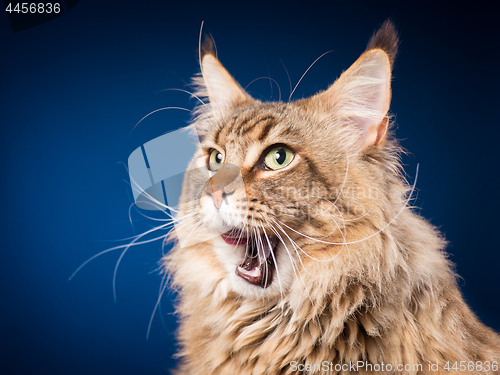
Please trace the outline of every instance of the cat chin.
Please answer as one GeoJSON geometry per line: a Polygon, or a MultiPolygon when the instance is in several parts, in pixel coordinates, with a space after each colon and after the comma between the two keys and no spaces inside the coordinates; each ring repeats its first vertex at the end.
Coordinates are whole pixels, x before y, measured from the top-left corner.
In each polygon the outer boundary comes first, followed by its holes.
{"type": "MultiPolygon", "coordinates": [[[[230,245],[224,242],[224,240],[219,236],[212,240],[214,251],[218,260],[223,266],[227,273],[226,277],[230,284],[233,291],[243,297],[250,299],[270,299],[279,298],[288,291],[293,281],[294,271],[292,262],[285,247],[282,243],[279,244],[274,255],[277,263],[275,267],[271,284],[264,288],[251,283],[236,274],[236,269],[244,257],[245,249],[245,245],[230,245]]],[[[288,243],[287,248],[291,249],[288,243]]]]}
{"type": "Polygon", "coordinates": [[[234,273],[229,275],[229,279],[233,290],[239,295],[246,298],[251,299],[270,299],[278,297],[281,295],[277,281],[275,279],[268,287],[264,289],[260,287],[254,285],[245,280],[238,276],[234,273]]]}

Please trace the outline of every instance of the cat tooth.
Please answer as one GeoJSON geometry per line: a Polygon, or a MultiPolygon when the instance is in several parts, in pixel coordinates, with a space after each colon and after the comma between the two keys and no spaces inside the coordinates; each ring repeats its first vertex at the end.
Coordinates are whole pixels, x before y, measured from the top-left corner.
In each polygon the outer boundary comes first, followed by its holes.
{"type": "Polygon", "coordinates": [[[262,271],[261,267],[255,267],[249,270],[246,269],[239,266],[238,265],[236,274],[250,282],[254,284],[256,283],[260,283],[260,282],[262,278],[262,271]]]}
{"type": "Polygon", "coordinates": [[[259,278],[261,275],[261,268],[256,266],[252,269],[248,271],[245,271],[245,273],[249,276],[256,278],[259,278]]]}

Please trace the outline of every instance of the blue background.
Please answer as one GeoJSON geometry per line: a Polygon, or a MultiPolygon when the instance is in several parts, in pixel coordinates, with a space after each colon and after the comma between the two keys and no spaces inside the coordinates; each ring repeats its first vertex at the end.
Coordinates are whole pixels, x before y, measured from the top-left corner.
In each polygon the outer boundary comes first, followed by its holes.
{"type": "MultiPolygon", "coordinates": [[[[462,278],[458,281],[468,303],[485,323],[500,331],[498,267],[500,263],[498,240],[499,229],[498,124],[498,30],[494,10],[485,3],[414,3],[360,1],[283,3],[233,2],[222,5],[209,2],[81,1],[69,12],[53,21],[13,34],[5,14],[0,15],[1,80],[0,101],[1,178],[0,273],[0,373],[13,374],[162,374],[174,365],[175,335],[172,294],[163,296],[161,318],[156,314],[148,341],[145,337],[162,278],[157,269],[162,250],[160,243],[132,248],[124,257],[117,275],[117,302],[113,300],[112,277],[119,252],[109,252],[86,265],[71,282],[67,279],[80,264],[95,254],[119,243],[115,241],[147,230],[152,224],[133,211],[131,226],[128,215],[132,197],[124,164],[132,150],[165,132],[186,125],[190,114],[172,109],[153,114],[130,133],[135,124],[149,112],[168,105],[191,108],[197,103],[181,92],[161,90],[174,88],[189,89],[185,84],[198,69],[196,52],[201,21],[216,40],[220,60],[244,87],[257,77],[272,77],[280,84],[283,98],[287,99],[291,88],[282,61],[294,85],[316,57],[333,48],[305,76],[293,97],[300,98],[327,87],[364,49],[371,33],[388,17],[394,19],[403,40],[394,73],[392,111],[397,117],[397,135],[410,154],[403,159],[412,182],[417,162],[420,166],[417,204],[422,214],[443,231],[450,243],[450,256],[462,278]]],[[[248,88],[254,97],[278,100],[278,88],[261,79],[248,88]]]]}

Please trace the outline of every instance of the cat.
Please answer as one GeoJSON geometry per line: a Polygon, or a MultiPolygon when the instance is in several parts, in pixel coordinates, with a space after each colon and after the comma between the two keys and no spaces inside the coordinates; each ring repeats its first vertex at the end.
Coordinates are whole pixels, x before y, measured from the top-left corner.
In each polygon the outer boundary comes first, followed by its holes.
{"type": "Polygon", "coordinates": [[[289,102],[261,102],[251,97],[224,68],[215,55],[210,37],[200,47],[201,74],[195,78],[197,96],[209,99],[198,107],[192,126],[200,138],[200,145],[187,170],[210,171],[210,178],[197,173],[186,173],[177,218],[179,224],[170,239],[184,238],[183,244],[177,243],[162,261],[178,297],[180,361],[175,374],[500,374],[500,338],[494,331],[483,325],[465,303],[456,284],[456,277],[445,252],[446,242],[437,230],[408,206],[412,190],[403,177],[399,156],[401,150],[390,127],[391,72],[398,45],[398,35],[392,22],[387,20],[372,37],[365,52],[327,89],[307,98],[289,102]]]}

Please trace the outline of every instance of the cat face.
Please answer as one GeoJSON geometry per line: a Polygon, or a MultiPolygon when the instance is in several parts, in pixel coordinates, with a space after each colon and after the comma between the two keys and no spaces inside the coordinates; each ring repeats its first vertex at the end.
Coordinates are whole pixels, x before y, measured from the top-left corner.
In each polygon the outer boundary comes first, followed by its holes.
{"type": "Polygon", "coordinates": [[[328,89],[310,98],[291,102],[262,103],[250,97],[221,65],[210,49],[205,47],[201,61],[202,75],[196,80],[200,88],[198,94],[209,97],[209,103],[199,108],[199,116],[193,124],[201,138],[201,145],[190,165],[191,170],[203,170],[210,179],[195,173],[186,173],[181,201],[183,215],[196,218],[197,228],[190,228],[190,236],[209,239],[215,257],[231,289],[239,295],[250,298],[273,298],[287,291],[303,272],[311,272],[310,264],[332,260],[363,230],[356,230],[370,216],[380,214],[375,202],[379,181],[389,146],[386,136],[390,98],[391,56],[388,51],[377,47],[370,48],[328,89]]]}
{"type": "MultiPolygon", "coordinates": [[[[199,211],[205,227],[221,235],[214,240],[216,253],[226,269],[234,287],[240,294],[256,296],[278,293],[288,287],[298,262],[294,240],[284,229],[288,226],[302,228],[301,224],[317,220],[319,216],[310,212],[312,207],[321,207],[320,195],[310,196],[313,187],[326,189],[309,156],[314,146],[309,149],[301,142],[306,136],[304,131],[307,114],[294,104],[271,104],[253,103],[233,111],[205,137],[200,145],[207,160],[207,168],[211,168],[211,155],[220,155],[221,163],[236,166],[243,183],[234,187],[222,188],[223,201],[218,206],[215,192],[205,190],[199,200],[199,211]]],[[[212,178],[216,182],[225,171],[222,166],[212,178]]]]}

